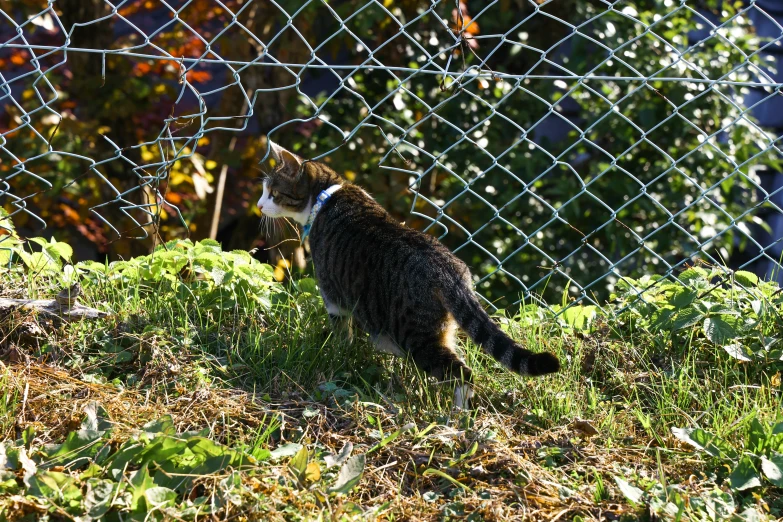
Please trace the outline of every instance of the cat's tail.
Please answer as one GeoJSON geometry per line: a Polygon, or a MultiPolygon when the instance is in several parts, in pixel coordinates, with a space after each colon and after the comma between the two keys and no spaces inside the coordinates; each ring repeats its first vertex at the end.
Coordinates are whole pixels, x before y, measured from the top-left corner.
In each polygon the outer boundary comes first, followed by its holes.
{"type": "Polygon", "coordinates": [[[459,325],[467,334],[491,356],[513,372],[528,376],[537,376],[557,372],[561,366],[557,357],[550,353],[536,353],[526,349],[513,341],[489,316],[470,289],[462,285],[454,285],[448,295],[444,296],[443,303],[459,325]]]}

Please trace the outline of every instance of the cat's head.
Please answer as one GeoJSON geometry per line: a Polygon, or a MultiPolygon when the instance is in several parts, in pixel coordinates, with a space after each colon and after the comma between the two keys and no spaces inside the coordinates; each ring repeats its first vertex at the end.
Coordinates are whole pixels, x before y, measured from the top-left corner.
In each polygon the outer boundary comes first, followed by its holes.
{"type": "Polygon", "coordinates": [[[263,214],[271,218],[291,218],[302,224],[306,224],[313,203],[317,194],[336,178],[339,183],[339,178],[331,169],[320,163],[305,160],[275,143],[270,141],[269,163],[270,167],[263,181],[263,193],[257,204],[263,214]]]}

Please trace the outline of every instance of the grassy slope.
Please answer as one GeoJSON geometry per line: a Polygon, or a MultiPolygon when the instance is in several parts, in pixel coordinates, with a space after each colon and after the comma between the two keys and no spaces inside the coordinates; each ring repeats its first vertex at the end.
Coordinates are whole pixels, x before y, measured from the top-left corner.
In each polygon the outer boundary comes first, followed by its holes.
{"type": "MultiPolygon", "coordinates": [[[[0,320],[0,433],[8,447],[25,445],[42,474],[50,473],[59,487],[35,486],[20,465],[0,475],[0,519],[35,518],[47,511],[56,519],[102,510],[91,492],[105,486],[111,494],[106,518],[135,512],[138,519],[157,504],[154,517],[174,519],[212,512],[220,519],[244,516],[269,520],[379,518],[390,520],[461,518],[476,520],[576,520],[649,517],[652,511],[686,518],[725,518],[729,512],[783,517],[781,490],[768,483],[742,491],[730,486],[729,473],[734,466],[724,454],[698,452],[671,434],[674,427],[702,427],[741,454],[755,425],[770,425],[781,410],[780,364],[741,363],[702,337],[697,328],[652,334],[619,322],[597,321],[592,331],[580,332],[523,315],[504,322],[512,335],[533,349],[553,351],[564,361],[562,374],[526,381],[506,372],[471,344],[463,345],[469,364],[477,370],[478,407],[470,413],[452,411],[450,390],[431,384],[408,363],[372,351],[363,339],[350,346],[328,335],[325,311],[309,285],[274,289],[273,305],[250,302],[219,308],[197,293],[186,298],[169,284],[131,277],[87,282],[83,303],[116,312],[111,319],[59,327],[18,313],[0,320]],[[61,443],[80,427],[86,407],[97,402],[112,426],[103,437],[109,456],[129,440],[139,442],[141,426],[169,415],[173,423],[163,431],[174,439],[186,432],[200,431],[203,437],[258,458],[240,471],[204,469],[187,484],[172,488],[176,496],[155,498],[139,473],[138,461],[112,473],[111,457],[90,456],[100,467],[53,457],[46,444],[61,443]],[[327,469],[327,457],[349,444],[367,459],[360,483],[346,495],[331,493],[340,465],[327,469]],[[298,448],[287,443],[302,443],[307,450],[305,460],[290,457],[298,448]],[[284,446],[282,456],[265,452],[284,446]]],[[[19,270],[0,286],[0,294],[49,295],[59,282],[57,276],[23,277],[19,270]]],[[[758,327],[769,335],[780,336],[778,323],[758,327]]],[[[161,478],[157,460],[147,474],[161,478]]]]}

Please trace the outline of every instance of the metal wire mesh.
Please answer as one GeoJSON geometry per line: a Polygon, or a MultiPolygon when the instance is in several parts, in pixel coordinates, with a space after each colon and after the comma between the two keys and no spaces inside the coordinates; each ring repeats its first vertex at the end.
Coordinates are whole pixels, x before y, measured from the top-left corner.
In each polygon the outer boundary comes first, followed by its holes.
{"type": "Polygon", "coordinates": [[[11,168],[0,174],[0,202],[14,215],[24,213],[45,225],[30,202],[58,185],[37,173],[41,162],[68,156],[84,162],[85,171],[101,180],[112,195],[89,210],[119,237],[144,237],[163,205],[177,213],[158,191],[176,162],[192,156],[205,136],[218,132],[247,133],[256,106],[276,90],[296,92],[300,115],[269,128],[270,138],[291,124],[316,122],[342,138],[309,157],[321,160],[355,140],[365,131],[377,132],[386,142],[376,166],[406,178],[413,193],[411,216],[442,237],[458,237],[450,244],[457,253],[472,251],[487,262],[477,286],[501,278],[516,303],[540,295],[554,277],[562,280],[574,301],[602,302],[595,293],[627,275],[629,263],[642,254],[653,261],[644,265],[649,273],[672,278],[682,266],[700,259],[722,266],[726,261],[715,246],[728,235],[755,247],[740,269],[765,260],[778,267],[779,237],[763,240],[742,224],[760,210],[783,215],[777,203],[781,188],[762,188],[754,169],[780,160],[781,136],[761,128],[750,113],[781,93],[781,84],[761,58],[781,46],[783,27],[755,0],[715,18],[683,1],[655,1],[656,17],[644,20],[630,2],[597,1],[571,19],[560,18],[553,9],[554,0],[513,2],[492,0],[471,6],[472,18],[464,3],[447,0],[399,5],[391,0],[365,2],[349,13],[323,0],[283,3],[274,0],[207,3],[222,10],[224,21],[205,38],[203,27],[188,25],[188,13],[204,6],[195,0],[154,2],[166,17],[134,16],[125,12],[138,2],[103,3],[104,16],[66,26],[54,0],[21,18],[17,5],[0,11],[7,37],[0,31],[0,52],[24,53],[24,67],[0,66],[0,105],[12,106],[19,115],[0,135],[0,161],[11,168]],[[159,129],[156,139],[142,143],[115,143],[110,133],[102,136],[114,153],[104,158],[52,147],[52,135],[41,132],[41,120],[63,120],[57,80],[79,54],[100,56],[102,82],[107,76],[107,60],[157,61],[178,69],[178,95],[167,118],[151,123],[159,129]],[[114,47],[91,48],[73,44],[75,32],[109,22],[122,25],[125,37],[114,47]],[[669,115],[651,123],[623,109],[628,100],[653,92],[665,100],[669,115]],[[669,166],[646,178],[625,168],[621,159],[641,149],[656,151],[669,166]],[[670,125],[690,127],[699,141],[676,157],[656,143],[670,125]],[[648,228],[628,226],[617,217],[641,200],[649,200],[664,217],[648,228]],[[590,137],[609,121],[627,126],[635,139],[620,151],[590,137]],[[708,99],[731,113],[703,129],[688,119],[694,105],[708,99]],[[603,114],[583,121],[563,115],[564,99],[587,96],[603,114]],[[692,55],[717,42],[732,63],[717,76],[692,55]],[[542,48],[532,45],[525,28],[542,20],[558,23],[561,34],[542,48]],[[586,201],[598,206],[605,220],[590,231],[565,214],[586,201]],[[679,17],[697,21],[703,32],[691,42],[663,32],[663,24],[679,17]],[[554,173],[579,180],[577,191],[553,198],[537,188],[554,173]],[[235,59],[220,39],[228,34],[240,34],[254,45],[258,53],[250,59],[235,59]],[[184,56],[159,37],[176,30],[200,42],[198,56],[184,56]],[[683,166],[704,156],[716,157],[726,171],[711,181],[683,166]],[[351,42],[360,59],[348,64],[326,58],[326,51],[338,36],[351,42]],[[633,191],[619,200],[606,200],[598,186],[617,176],[633,181],[633,191]],[[306,93],[302,83],[313,70],[333,77],[333,89],[321,97],[306,93]],[[754,193],[741,208],[728,209],[720,195],[735,180],[754,193]],[[227,69],[230,80],[201,89],[189,74],[207,67],[227,69]],[[258,70],[282,69],[287,82],[260,88],[249,87],[246,78],[258,70]],[[537,240],[548,229],[556,242],[560,230],[575,231],[582,237],[565,253],[537,240]],[[628,235],[634,246],[608,252],[594,238],[612,228],[628,235]],[[737,43],[749,16],[764,18],[774,34],[737,43]],[[507,166],[508,159],[522,153],[540,156],[548,166],[526,174],[507,166]],[[532,120],[520,123],[505,113],[507,105],[520,98],[541,109],[532,120]],[[577,40],[591,49],[594,58],[573,71],[563,50],[577,40]],[[740,128],[754,136],[754,153],[734,154],[725,137],[740,128]],[[502,70],[493,60],[510,49],[528,56],[524,72],[502,70]],[[107,165],[119,163],[138,180],[132,187],[120,189],[105,173],[107,165]],[[706,223],[682,218],[705,206],[722,215],[721,224],[705,236],[706,223]],[[635,61],[634,48],[653,48],[666,57],[652,72],[635,61]],[[561,145],[551,147],[535,136],[554,120],[567,130],[561,145]],[[513,261],[522,253],[532,253],[546,269],[533,275],[517,272],[513,261]],[[22,131],[33,133],[38,153],[22,158],[11,147],[22,131]],[[672,205],[659,186],[676,176],[690,196],[672,205]],[[587,176],[577,168],[580,149],[601,157],[604,168],[587,176]],[[372,42],[354,23],[369,16],[391,36],[372,42]],[[604,28],[626,23],[632,36],[621,42],[603,38],[594,29],[600,22],[604,28]],[[360,86],[372,74],[384,75],[386,94],[371,100],[360,86]],[[467,200],[489,212],[489,219],[477,225],[467,222],[459,205],[467,200]],[[334,123],[334,114],[344,99],[353,99],[354,123],[349,129],[334,123]],[[670,82],[689,84],[694,94],[676,101],[659,93],[670,82]],[[226,115],[217,110],[222,95],[244,99],[242,111],[226,115]],[[488,143],[484,129],[499,122],[508,130],[503,145],[488,143]],[[671,233],[683,238],[676,253],[657,251],[658,238],[671,233]],[[277,17],[262,29],[245,21],[259,7],[277,17]],[[481,184],[489,171],[506,179],[502,196],[481,184]],[[455,105],[471,107],[471,118],[458,122],[442,114],[455,105]],[[451,152],[470,149],[479,168],[452,162],[451,152]],[[451,143],[433,150],[426,141],[428,131],[449,134],[451,143]],[[479,23],[502,16],[503,32],[479,33],[479,23]],[[544,219],[526,223],[520,204],[535,206],[544,219]],[[387,61],[390,48],[406,49],[408,65],[387,61]],[[601,269],[585,280],[578,267],[588,257],[601,269]],[[452,191],[434,196],[423,187],[440,183],[448,179],[452,191]],[[133,223],[121,229],[108,216],[112,207],[133,223]],[[20,179],[35,180],[38,190],[18,193],[20,179]],[[530,82],[545,82],[558,97],[546,96],[530,82]],[[740,93],[751,86],[759,96],[750,104],[740,93]],[[33,100],[19,101],[23,85],[35,92],[33,100]],[[46,28],[49,43],[41,43],[32,30],[46,28]],[[496,249],[498,230],[510,238],[508,245],[496,249]],[[305,51],[298,55],[287,47],[293,37],[305,51]],[[441,86],[436,94],[419,88],[428,81],[441,86]],[[158,151],[148,162],[139,154],[142,149],[158,151]],[[313,21],[334,31],[312,31],[313,21]],[[409,119],[399,116],[413,107],[417,113],[409,119]],[[500,94],[492,99],[482,94],[496,88],[500,94]],[[609,93],[602,84],[622,87],[609,93]]]}

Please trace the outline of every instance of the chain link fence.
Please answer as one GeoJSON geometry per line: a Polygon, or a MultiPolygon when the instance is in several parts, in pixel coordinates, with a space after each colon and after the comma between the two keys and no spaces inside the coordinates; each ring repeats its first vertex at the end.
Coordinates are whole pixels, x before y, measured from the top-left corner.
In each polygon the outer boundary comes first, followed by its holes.
{"type": "Polygon", "coordinates": [[[685,265],[702,262],[774,278],[780,266],[781,166],[781,76],[777,70],[783,36],[781,5],[758,0],[741,3],[672,1],[498,0],[469,2],[389,0],[330,2],[323,1],[227,0],[144,1],[54,0],[0,2],[0,203],[15,221],[28,227],[71,224],[92,240],[108,242],[179,230],[194,232],[190,208],[217,208],[210,225],[213,236],[222,203],[239,186],[244,157],[263,160],[265,143],[244,154],[264,134],[310,159],[325,160],[365,187],[410,225],[434,233],[473,267],[478,291],[496,307],[527,301],[604,303],[622,278],[647,276],[638,291],[662,278],[675,278],[685,265]],[[68,218],[82,207],[88,213],[68,218]]]}

